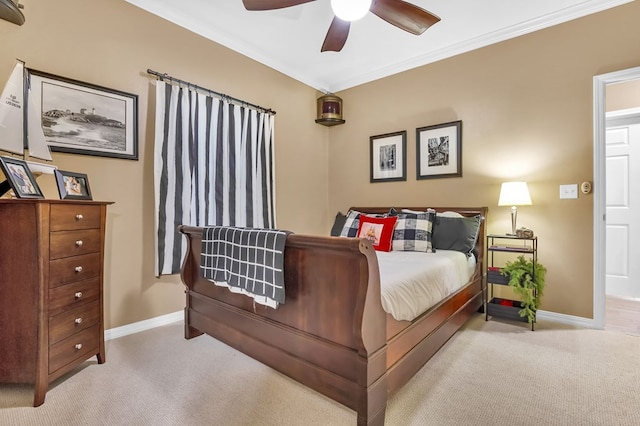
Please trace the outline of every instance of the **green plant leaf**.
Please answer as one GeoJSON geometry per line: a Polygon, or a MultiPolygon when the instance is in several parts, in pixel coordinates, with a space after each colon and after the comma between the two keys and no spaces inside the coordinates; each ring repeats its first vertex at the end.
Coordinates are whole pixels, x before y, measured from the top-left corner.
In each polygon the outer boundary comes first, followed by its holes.
{"type": "Polygon", "coordinates": [[[527,317],[529,324],[534,321],[536,312],[540,306],[541,298],[544,292],[546,275],[546,269],[539,261],[534,264],[533,259],[520,255],[513,261],[507,261],[501,269],[501,274],[510,278],[508,284],[520,298],[522,308],[519,312],[520,316],[527,317]]]}

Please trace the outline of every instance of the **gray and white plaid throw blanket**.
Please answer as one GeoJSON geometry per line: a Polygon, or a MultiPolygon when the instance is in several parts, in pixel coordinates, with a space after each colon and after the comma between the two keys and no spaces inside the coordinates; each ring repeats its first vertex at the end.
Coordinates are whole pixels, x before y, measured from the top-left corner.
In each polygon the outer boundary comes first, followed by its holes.
{"type": "Polygon", "coordinates": [[[290,232],[279,230],[215,226],[205,228],[202,239],[201,266],[204,278],[213,281],[217,284],[226,283],[232,291],[240,292],[253,297],[255,301],[273,307],[285,302],[284,273],[284,249],[287,236],[290,232]]]}

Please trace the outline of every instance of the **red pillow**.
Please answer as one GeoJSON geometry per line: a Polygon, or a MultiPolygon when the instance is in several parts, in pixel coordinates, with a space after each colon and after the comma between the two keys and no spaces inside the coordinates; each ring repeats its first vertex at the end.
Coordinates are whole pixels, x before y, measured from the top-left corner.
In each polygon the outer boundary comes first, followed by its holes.
{"type": "Polygon", "coordinates": [[[397,218],[396,216],[381,218],[361,215],[359,225],[357,237],[368,239],[372,244],[375,250],[382,251],[391,251],[392,243],[392,239],[397,218]]]}

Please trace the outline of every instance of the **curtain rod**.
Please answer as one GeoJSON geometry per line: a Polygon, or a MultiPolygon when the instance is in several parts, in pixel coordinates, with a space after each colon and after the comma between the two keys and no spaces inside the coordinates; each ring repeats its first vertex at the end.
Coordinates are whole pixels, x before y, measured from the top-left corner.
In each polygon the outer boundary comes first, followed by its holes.
{"type": "Polygon", "coordinates": [[[195,88],[196,90],[200,90],[235,103],[250,107],[272,115],[277,114],[274,110],[256,105],[246,101],[206,88],[197,85],[171,76],[165,73],[161,73],[147,68],[147,73],[155,76],[164,81],[164,79],[195,88]]]}

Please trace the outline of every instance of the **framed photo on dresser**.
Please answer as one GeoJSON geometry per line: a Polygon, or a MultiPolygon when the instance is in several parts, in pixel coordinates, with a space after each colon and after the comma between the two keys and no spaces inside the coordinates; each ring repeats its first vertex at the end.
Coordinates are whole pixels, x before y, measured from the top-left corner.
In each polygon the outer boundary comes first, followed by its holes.
{"type": "MultiPolygon", "coordinates": [[[[40,189],[35,179],[26,162],[19,159],[8,157],[0,157],[0,166],[5,177],[6,181],[0,183],[0,188],[4,187],[5,190],[13,189],[14,193],[17,198],[44,198],[43,194],[40,189]]],[[[0,196],[4,191],[0,191],[0,196]]]]}
{"type": "Polygon", "coordinates": [[[83,200],[92,200],[92,197],[88,179],[86,174],[60,170],[54,170],[54,171],[60,199],[83,200]]]}

